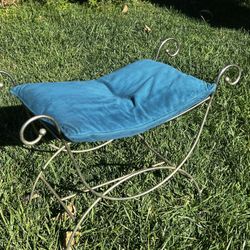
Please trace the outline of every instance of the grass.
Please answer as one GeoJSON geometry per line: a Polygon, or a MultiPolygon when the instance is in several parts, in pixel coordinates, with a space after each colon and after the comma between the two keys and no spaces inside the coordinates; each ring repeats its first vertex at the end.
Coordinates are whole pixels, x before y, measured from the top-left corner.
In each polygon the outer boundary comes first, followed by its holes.
{"type": "MultiPolygon", "coordinates": [[[[178,249],[250,249],[250,175],[249,132],[250,104],[249,81],[250,37],[247,31],[212,27],[201,21],[192,19],[172,9],[161,8],[149,3],[137,3],[130,5],[128,14],[124,15],[119,7],[108,4],[93,8],[82,5],[59,2],[53,4],[25,3],[21,6],[14,6],[0,10],[0,56],[0,68],[13,73],[18,84],[24,82],[55,81],[96,78],[138,59],[154,57],[161,40],[167,37],[175,37],[182,45],[180,54],[174,59],[162,56],[162,60],[188,73],[210,82],[214,81],[220,69],[226,64],[235,63],[243,68],[243,78],[238,86],[229,86],[222,82],[218,92],[210,115],[199,144],[185,168],[204,188],[202,199],[197,198],[195,187],[183,177],[177,176],[166,186],[138,200],[123,202],[101,202],[88,217],[81,230],[81,236],[77,249],[178,249]],[[143,30],[146,24],[152,30],[149,34],[143,30]]],[[[33,182],[42,165],[51,153],[43,154],[23,148],[18,141],[18,132],[26,117],[20,103],[9,94],[10,83],[4,80],[4,87],[1,91],[0,102],[0,112],[1,116],[0,133],[1,156],[0,161],[0,249],[61,249],[64,232],[73,229],[74,222],[54,219],[61,208],[40,183],[38,190],[40,197],[28,206],[22,199],[30,190],[33,182]]],[[[91,184],[96,183],[151,164],[158,160],[140,144],[135,137],[117,141],[96,153],[90,153],[76,157],[91,184]]],[[[174,121],[145,133],[146,138],[156,147],[161,144],[160,150],[174,162],[179,162],[187,151],[198,127],[205,109],[205,105],[174,121]]],[[[61,156],[49,168],[46,174],[61,194],[66,194],[69,186],[74,188],[77,183],[74,172],[70,169],[72,165],[66,156],[61,156]]],[[[163,172],[140,177],[126,184],[124,190],[118,189],[111,194],[117,195],[121,192],[131,194],[139,192],[156,183],[167,174],[163,172]]],[[[83,195],[74,201],[78,215],[82,214],[94,198],[90,195],[83,195]]],[[[40,147],[47,148],[45,143],[40,147]]]]}

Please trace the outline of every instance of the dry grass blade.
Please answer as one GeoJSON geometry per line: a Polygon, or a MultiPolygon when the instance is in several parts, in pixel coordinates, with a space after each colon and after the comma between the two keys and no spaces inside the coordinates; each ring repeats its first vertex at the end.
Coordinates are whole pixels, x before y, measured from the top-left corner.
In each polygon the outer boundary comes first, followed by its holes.
{"type": "Polygon", "coordinates": [[[3,7],[12,5],[16,5],[19,1],[20,0],[2,0],[0,1],[1,5],[0,6],[3,7]]]}
{"type": "MultiPolygon", "coordinates": [[[[76,232],[75,236],[71,242],[71,247],[70,245],[71,249],[70,247],[71,250],[79,241],[80,236],[80,232],[76,232]]],[[[73,231],[68,231],[65,233],[64,242],[64,247],[66,248],[70,239],[71,235],[72,235],[73,231]]]]}
{"type": "Polygon", "coordinates": [[[152,31],[150,27],[146,25],[144,27],[144,31],[149,33],[150,32],[152,31]]]}
{"type": "Polygon", "coordinates": [[[125,4],[123,8],[122,13],[126,14],[127,12],[128,14],[128,5],[125,4]]]}

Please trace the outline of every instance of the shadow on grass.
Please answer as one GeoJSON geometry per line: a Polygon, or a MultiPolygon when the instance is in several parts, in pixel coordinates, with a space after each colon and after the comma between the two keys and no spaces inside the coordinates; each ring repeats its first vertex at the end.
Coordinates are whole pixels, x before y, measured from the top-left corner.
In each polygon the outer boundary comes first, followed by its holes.
{"type": "Polygon", "coordinates": [[[212,17],[208,14],[204,13],[204,18],[208,20],[211,25],[215,27],[222,27],[238,29],[242,28],[249,32],[250,28],[250,0],[150,0],[151,2],[160,6],[164,6],[168,8],[172,7],[173,8],[180,11],[190,17],[195,18],[201,18],[200,10],[208,10],[212,13],[212,17]]]}
{"type": "Polygon", "coordinates": [[[0,111],[1,122],[0,125],[0,146],[13,146],[22,145],[22,144],[19,138],[19,132],[22,125],[27,119],[27,115],[25,111],[25,108],[21,105],[17,106],[0,107],[0,111]]]}

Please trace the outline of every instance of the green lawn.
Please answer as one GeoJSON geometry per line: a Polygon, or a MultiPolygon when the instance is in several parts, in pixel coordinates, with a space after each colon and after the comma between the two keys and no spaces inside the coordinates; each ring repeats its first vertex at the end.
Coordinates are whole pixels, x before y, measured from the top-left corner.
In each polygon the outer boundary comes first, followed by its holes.
{"type": "MultiPolygon", "coordinates": [[[[222,28],[213,28],[201,20],[194,20],[174,10],[156,6],[149,3],[140,3],[129,5],[129,13],[121,14],[121,6],[106,5],[93,8],[77,4],[62,3],[45,5],[26,3],[21,6],[0,9],[0,69],[6,70],[14,74],[17,84],[25,82],[55,81],[96,78],[136,60],[144,58],[153,58],[160,43],[165,38],[174,36],[181,44],[181,51],[175,59],[161,56],[162,60],[186,72],[212,83],[222,67],[233,62],[243,68],[242,81],[234,87],[222,83],[218,92],[198,147],[184,168],[195,177],[204,189],[201,199],[197,196],[196,188],[185,178],[178,175],[162,188],[138,200],[123,202],[102,201],[88,217],[83,225],[77,249],[127,249],[131,250],[196,249],[234,249],[246,250],[250,248],[250,142],[249,138],[250,98],[249,87],[250,37],[247,31],[222,28]],[[145,25],[150,26],[151,32],[144,32],[145,25]]],[[[59,220],[55,218],[61,208],[41,182],[38,191],[40,196],[29,205],[24,202],[23,197],[30,192],[32,184],[42,165],[51,154],[28,150],[22,147],[18,139],[18,132],[26,117],[20,103],[9,94],[10,83],[4,80],[4,87],[1,91],[0,100],[0,150],[0,249],[61,249],[65,232],[73,229],[74,223],[69,220],[59,220]]],[[[149,166],[158,160],[135,137],[117,141],[94,154],[90,153],[76,157],[89,181],[93,185],[144,166],[149,166]]],[[[173,162],[178,163],[188,149],[202,119],[206,104],[194,111],[172,122],[145,133],[145,137],[156,147],[160,145],[160,149],[173,162]]],[[[66,194],[69,188],[75,189],[78,182],[74,173],[71,169],[72,165],[66,156],[60,156],[49,168],[46,175],[60,193],[66,194]]],[[[151,186],[168,174],[163,172],[140,177],[126,184],[124,189],[119,188],[111,193],[115,196],[120,193],[135,194],[151,186]]],[[[85,194],[74,200],[79,217],[95,197],[85,194]]],[[[40,148],[48,148],[44,142],[40,148]]]]}

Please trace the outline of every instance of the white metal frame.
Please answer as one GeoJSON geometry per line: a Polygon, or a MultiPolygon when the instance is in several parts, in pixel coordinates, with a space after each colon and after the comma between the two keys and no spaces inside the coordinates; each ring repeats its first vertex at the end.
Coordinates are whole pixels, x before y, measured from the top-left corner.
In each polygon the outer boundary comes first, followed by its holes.
{"type": "MultiPolygon", "coordinates": [[[[190,149],[184,158],[176,165],[171,164],[168,160],[148,143],[142,135],[138,135],[139,138],[149,150],[156,154],[161,161],[148,168],[144,168],[140,170],[124,175],[120,177],[92,187],[88,183],[85,179],[75,159],[74,154],[82,153],[97,150],[111,143],[112,140],[105,142],[98,146],[92,148],[81,150],[71,150],[71,143],[65,140],[57,123],[54,118],[46,115],[42,115],[34,116],[24,123],[20,131],[20,140],[27,146],[33,146],[41,141],[41,140],[48,131],[56,138],[62,142],[60,147],[50,144],[53,154],[45,164],[35,180],[32,189],[30,197],[30,203],[33,198],[36,186],[40,179],[50,191],[54,194],[58,201],[73,220],[75,216],[68,208],[65,201],[77,195],[73,194],[66,197],[60,197],[56,191],[48,182],[45,177],[45,173],[46,169],[55,158],[59,156],[61,152],[66,152],[71,159],[78,175],[85,188],[82,192],[90,192],[96,196],[96,199],[80,218],[71,236],[67,245],[67,250],[71,249],[71,243],[75,235],[86,217],[93,208],[103,199],[118,201],[128,200],[138,198],[151,192],[160,187],[171,179],[177,172],[189,178],[194,184],[200,196],[202,191],[198,184],[192,176],[184,170],[182,168],[189,158],[194,150],[198,142],[205,124],[215,93],[205,100],[196,105],[187,111],[185,113],[200,105],[202,102],[208,102],[205,114],[195,139],[190,149]],[[166,178],[156,185],[148,190],[132,196],[116,197],[109,195],[112,190],[134,177],[142,174],[159,170],[171,170],[171,173],[166,178]],[[38,132],[38,136],[35,140],[31,141],[26,140],[24,135],[30,124],[32,124],[37,120],[41,121],[43,119],[47,119],[54,125],[55,131],[53,131],[43,123],[44,128],[40,129],[38,132]],[[104,186],[110,186],[102,193],[95,191],[104,186]]],[[[222,69],[216,79],[217,89],[222,78],[228,70],[234,68],[239,72],[234,82],[229,77],[225,77],[225,81],[232,85],[234,85],[240,81],[242,71],[239,66],[232,64],[234,65],[229,65],[222,69]]],[[[159,48],[155,59],[157,60],[163,47],[171,42],[176,48],[175,52],[168,49],[164,50],[169,56],[173,57],[178,54],[180,47],[178,42],[173,38],[168,38],[162,42],[159,48]]],[[[0,71],[0,73],[4,74],[13,79],[8,72],[0,71]]]]}

